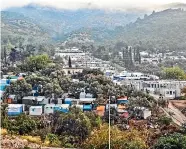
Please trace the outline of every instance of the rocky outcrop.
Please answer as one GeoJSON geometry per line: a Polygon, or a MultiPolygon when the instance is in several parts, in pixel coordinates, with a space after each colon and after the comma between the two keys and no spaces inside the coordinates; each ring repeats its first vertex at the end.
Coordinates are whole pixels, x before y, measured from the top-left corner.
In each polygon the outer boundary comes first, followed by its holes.
{"type": "Polygon", "coordinates": [[[24,139],[25,140],[18,138],[20,137],[13,137],[6,135],[5,136],[1,136],[1,149],[23,149],[24,147],[28,147],[32,149],[40,149],[41,147],[40,145],[33,143],[31,143],[24,139]]]}

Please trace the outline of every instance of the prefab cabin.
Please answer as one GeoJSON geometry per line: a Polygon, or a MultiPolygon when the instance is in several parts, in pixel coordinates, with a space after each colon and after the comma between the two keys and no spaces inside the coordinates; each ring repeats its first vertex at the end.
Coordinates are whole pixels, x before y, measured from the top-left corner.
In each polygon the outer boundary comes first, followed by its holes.
{"type": "Polygon", "coordinates": [[[33,105],[35,100],[35,97],[33,96],[26,96],[22,98],[22,103],[26,105],[33,105]]]}
{"type": "Polygon", "coordinates": [[[88,92],[85,96],[85,98],[93,98],[93,95],[89,93],[88,92]]]}
{"type": "Polygon", "coordinates": [[[42,105],[43,106],[49,103],[49,99],[47,98],[44,97],[46,96],[36,96],[38,97],[30,96],[25,96],[24,98],[23,96],[22,102],[23,104],[30,105],[34,105],[34,104],[38,105],[42,105]]]}
{"type": "Polygon", "coordinates": [[[54,111],[57,111],[67,113],[69,112],[69,106],[71,105],[67,104],[60,104],[62,105],[57,105],[54,107],[54,111]]]}
{"type": "Polygon", "coordinates": [[[122,97],[124,98],[118,98],[117,100],[117,104],[127,104],[128,102],[128,101],[127,97],[122,97]]]}
{"type": "Polygon", "coordinates": [[[134,110],[138,110],[138,116],[144,119],[146,119],[151,116],[151,111],[148,109],[144,107],[135,107],[134,110]]]}
{"type": "Polygon", "coordinates": [[[29,115],[35,116],[39,116],[42,115],[43,111],[43,110],[42,106],[31,106],[29,109],[29,115]]]}
{"type": "Polygon", "coordinates": [[[52,104],[48,104],[44,106],[44,112],[45,114],[49,114],[54,113],[54,107],[58,105],[52,104]]]}
{"type": "Polygon", "coordinates": [[[46,106],[44,105],[49,104],[49,99],[47,98],[44,97],[46,96],[37,96],[36,99],[38,103],[38,105],[46,106]]]}
{"type": "Polygon", "coordinates": [[[122,109],[122,110],[126,109],[126,106],[122,104],[121,104],[117,106],[117,109],[122,109]]]}
{"type": "MultiPolygon", "coordinates": [[[[117,104],[110,104],[110,108],[118,109],[117,108],[117,104]]],[[[106,110],[109,110],[109,104],[106,104],[106,110]]]]}
{"type": "Polygon", "coordinates": [[[83,111],[92,111],[92,104],[84,104],[83,107],[83,111]]]}
{"type": "Polygon", "coordinates": [[[145,120],[146,119],[151,116],[151,111],[147,109],[145,109],[142,114],[142,116],[145,120]]]}
{"type": "Polygon", "coordinates": [[[0,91],[5,91],[7,84],[0,84],[0,91]]]}
{"type": "Polygon", "coordinates": [[[17,95],[9,95],[7,99],[4,100],[4,103],[12,104],[16,104],[17,103],[16,96],[17,95]]]}
{"type": "Polygon", "coordinates": [[[65,98],[65,99],[64,103],[67,104],[69,104],[71,106],[72,105],[72,101],[71,98],[65,98]]]}
{"type": "Polygon", "coordinates": [[[100,116],[104,116],[105,110],[105,106],[97,106],[96,109],[96,114],[100,116]]]}
{"type": "Polygon", "coordinates": [[[8,104],[8,114],[7,112],[8,116],[17,116],[23,113],[24,111],[24,105],[22,104],[8,104]]]}
{"type": "Polygon", "coordinates": [[[81,98],[79,99],[84,98],[85,98],[86,94],[85,92],[81,92],[79,97],[81,98]]]}
{"type": "Polygon", "coordinates": [[[121,109],[117,109],[118,115],[123,118],[128,118],[129,116],[129,115],[128,111],[121,109]]]}
{"type": "Polygon", "coordinates": [[[80,97],[79,102],[84,104],[86,103],[90,103],[91,104],[97,99],[95,98],[81,98],[80,97]]]}

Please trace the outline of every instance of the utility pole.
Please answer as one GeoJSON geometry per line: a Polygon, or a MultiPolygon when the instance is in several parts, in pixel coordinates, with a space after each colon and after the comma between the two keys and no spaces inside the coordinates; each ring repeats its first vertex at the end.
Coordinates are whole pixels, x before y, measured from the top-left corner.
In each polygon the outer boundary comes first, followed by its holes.
{"type": "Polygon", "coordinates": [[[111,144],[110,135],[110,95],[109,98],[109,149],[110,149],[110,142],[111,144]]]}

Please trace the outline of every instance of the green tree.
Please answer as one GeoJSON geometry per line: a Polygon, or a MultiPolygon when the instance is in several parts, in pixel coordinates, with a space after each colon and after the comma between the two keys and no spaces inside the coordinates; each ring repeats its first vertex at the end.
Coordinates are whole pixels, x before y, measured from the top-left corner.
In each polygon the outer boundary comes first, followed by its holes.
{"type": "Polygon", "coordinates": [[[3,98],[4,99],[6,99],[9,95],[13,94],[16,95],[16,96],[18,100],[18,102],[25,96],[29,94],[32,90],[32,86],[25,81],[25,79],[21,79],[23,80],[17,80],[16,82],[12,82],[9,87],[8,85],[5,90],[5,92],[3,98]]]}
{"type": "Polygon", "coordinates": [[[69,57],[68,64],[70,68],[72,67],[70,55],[69,57]]]}
{"type": "Polygon", "coordinates": [[[31,56],[27,58],[26,65],[27,70],[32,72],[41,70],[47,67],[48,65],[51,61],[48,56],[49,55],[44,54],[43,55],[31,56]]]}
{"type": "Polygon", "coordinates": [[[172,79],[185,80],[186,79],[186,75],[184,71],[185,70],[180,69],[182,68],[177,67],[174,67],[170,68],[165,68],[164,71],[166,80],[167,79],[172,79]]]}
{"type": "Polygon", "coordinates": [[[167,126],[171,124],[172,120],[172,118],[164,116],[163,116],[159,118],[158,121],[160,125],[166,125],[167,126]]]}
{"type": "Polygon", "coordinates": [[[171,134],[164,136],[160,137],[157,142],[154,146],[154,149],[186,149],[186,136],[183,135],[178,133],[173,133],[175,134],[171,134]]]}

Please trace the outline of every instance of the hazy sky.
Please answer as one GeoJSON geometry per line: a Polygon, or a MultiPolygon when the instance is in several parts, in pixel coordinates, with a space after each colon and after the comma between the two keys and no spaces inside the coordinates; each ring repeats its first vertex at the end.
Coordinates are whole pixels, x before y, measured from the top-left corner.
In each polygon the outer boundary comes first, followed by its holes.
{"type": "Polygon", "coordinates": [[[158,7],[158,5],[166,4],[171,3],[175,3],[179,2],[182,3],[186,3],[186,0],[1,0],[1,9],[3,9],[14,6],[22,6],[26,5],[30,3],[34,3],[43,5],[48,6],[52,6],[58,8],[72,9],[81,8],[85,8],[89,7],[93,8],[97,8],[116,9],[126,9],[139,8],[143,9],[154,8],[158,7]]]}

